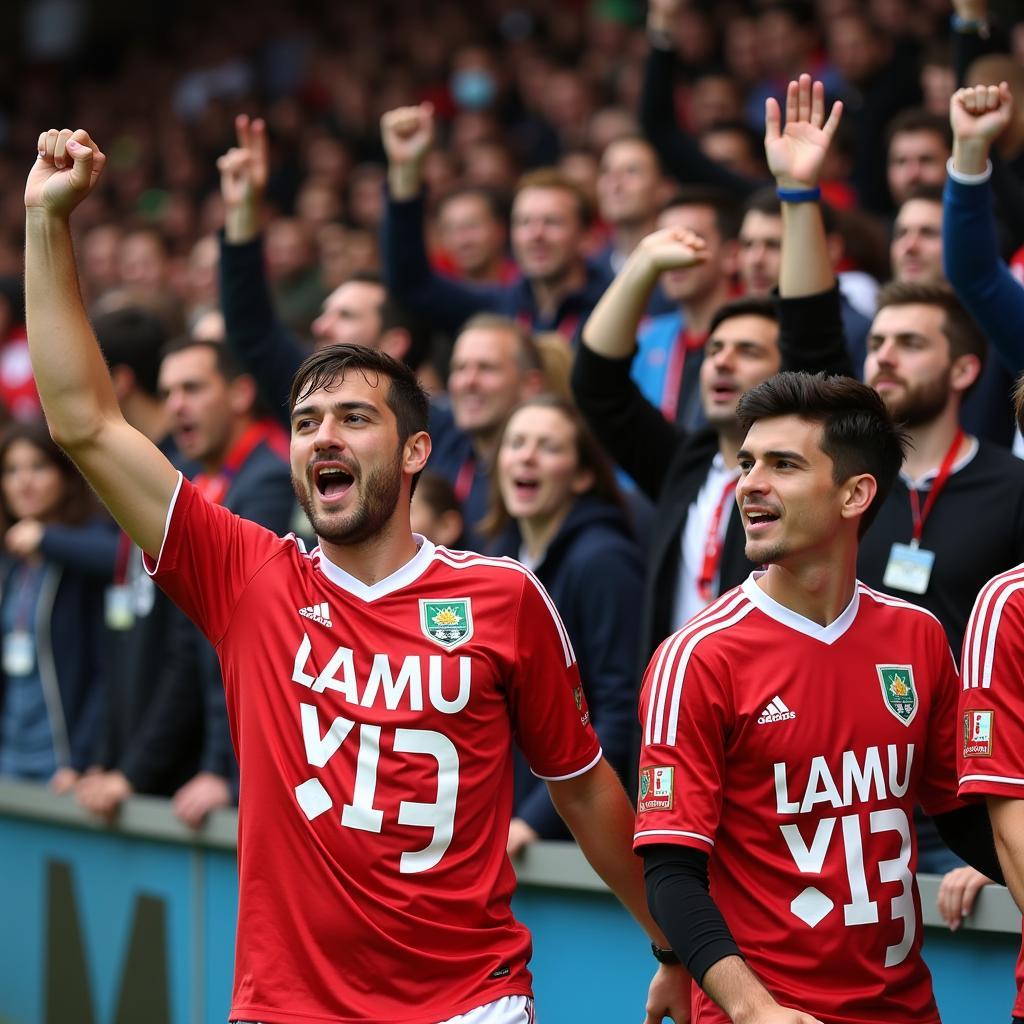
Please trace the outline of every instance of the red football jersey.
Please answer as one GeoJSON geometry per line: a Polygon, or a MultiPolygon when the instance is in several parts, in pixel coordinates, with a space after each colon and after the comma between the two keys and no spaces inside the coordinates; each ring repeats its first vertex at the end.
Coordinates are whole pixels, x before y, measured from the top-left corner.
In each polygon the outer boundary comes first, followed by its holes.
{"type": "Polygon", "coordinates": [[[368,587],[290,537],[283,539],[206,501],[184,480],[172,506],[154,577],[213,642],[220,656],[232,736],[241,769],[239,820],[239,915],[231,1017],[277,1024],[371,1021],[399,1024],[433,1024],[505,995],[531,992],[529,933],[510,914],[515,875],[504,850],[512,806],[512,736],[538,776],[559,779],[584,773],[600,759],[568,636],[550,599],[536,579],[517,562],[437,548],[425,541],[411,561],[388,578],[368,587]]]}
{"type": "MultiPolygon", "coordinates": [[[[918,801],[932,814],[958,807],[953,750],[957,683],[954,665],[942,627],[929,612],[859,584],[851,604],[826,628],[776,603],[757,585],[756,574],[694,618],[659,647],[645,674],[641,703],[643,738],[636,846],[673,843],[708,852],[711,893],[749,964],[781,1004],[803,1010],[830,1024],[930,1024],[938,1021],[929,973],[920,955],[922,936],[912,809],[918,801]]],[[[728,1017],[695,986],[695,1024],[728,1024],[728,1017]]]]}
{"type": "MultiPolygon", "coordinates": [[[[1024,799],[1024,692],[1021,685],[1024,668],[1024,564],[992,578],[978,594],[965,634],[961,665],[962,686],[959,707],[962,735],[958,747],[959,791],[962,796],[991,796],[1024,799]]],[[[1017,996],[1013,1010],[1014,1016],[1024,1016],[1024,948],[1016,968],[1017,996]]]]}

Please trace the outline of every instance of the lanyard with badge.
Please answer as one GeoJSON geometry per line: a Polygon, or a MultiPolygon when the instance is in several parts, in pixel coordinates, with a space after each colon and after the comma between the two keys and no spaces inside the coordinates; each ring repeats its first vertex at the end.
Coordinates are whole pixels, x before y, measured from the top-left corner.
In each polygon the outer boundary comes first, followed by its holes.
{"type": "Polygon", "coordinates": [[[131,629],[135,620],[133,601],[133,590],[128,581],[128,564],[132,547],[132,542],[128,535],[122,532],[119,538],[115,567],[112,584],[105,589],[105,624],[110,629],[120,631],[131,629]]]}
{"type": "Polygon", "coordinates": [[[33,578],[43,567],[25,563],[18,568],[12,580],[11,595],[14,604],[14,628],[3,633],[3,671],[9,676],[27,676],[33,672],[36,662],[36,651],[35,636],[29,625],[38,595],[38,590],[33,584],[33,578]]]}
{"type": "Polygon", "coordinates": [[[714,596],[713,585],[718,575],[723,552],[724,542],[720,529],[722,517],[725,509],[735,492],[737,480],[732,476],[725,484],[721,495],[713,510],[710,518],[702,568],[697,584],[698,592],[702,601],[709,603],[714,596]]]}
{"type": "Polygon", "coordinates": [[[935,552],[919,547],[924,525],[941,492],[951,475],[956,456],[964,437],[963,429],[958,429],[922,508],[918,491],[913,488],[908,488],[913,522],[913,534],[909,544],[893,543],[883,579],[883,584],[888,587],[919,595],[926,594],[935,560],[935,552]]]}

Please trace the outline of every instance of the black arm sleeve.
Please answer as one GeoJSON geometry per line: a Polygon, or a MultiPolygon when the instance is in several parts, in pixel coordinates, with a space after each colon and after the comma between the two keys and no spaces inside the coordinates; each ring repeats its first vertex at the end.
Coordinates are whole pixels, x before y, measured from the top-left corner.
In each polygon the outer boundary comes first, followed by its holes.
{"type": "Polygon", "coordinates": [[[933,819],[940,836],[950,849],[974,868],[1000,884],[1006,884],[996,850],[990,821],[986,805],[982,803],[975,803],[941,815],[936,815],[933,819]]]}
{"type": "Polygon", "coordinates": [[[668,938],[671,946],[699,985],[708,969],[726,956],[743,956],[709,891],[708,854],[688,847],[667,845],[644,847],[643,853],[647,900],[652,915],[668,938]]]}

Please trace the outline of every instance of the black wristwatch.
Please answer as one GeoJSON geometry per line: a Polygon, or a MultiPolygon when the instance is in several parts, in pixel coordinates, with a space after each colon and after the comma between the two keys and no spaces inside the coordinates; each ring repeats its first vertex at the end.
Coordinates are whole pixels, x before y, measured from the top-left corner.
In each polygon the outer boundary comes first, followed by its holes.
{"type": "Polygon", "coordinates": [[[676,965],[680,964],[679,958],[671,948],[662,948],[652,941],[651,946],[652,953],[656,960],[663,964],[670,965],[676,965]]]}

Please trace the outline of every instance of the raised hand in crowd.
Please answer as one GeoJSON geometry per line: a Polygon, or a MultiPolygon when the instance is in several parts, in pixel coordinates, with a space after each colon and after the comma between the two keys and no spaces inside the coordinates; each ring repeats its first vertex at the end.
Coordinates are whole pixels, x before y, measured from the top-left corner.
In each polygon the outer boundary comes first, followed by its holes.
{"type": "Polygon", "coordinates": [[[834,287],[835,283],[817,191],[824,163],[842,116],[843,104],[837,100],[826,120],[824,84],[805,73],[787,86],[785,125],[783,129],[779,103],[769,96],[765,105],[765,152],[769,169],[775,178],[782,209],[783,233],[779,283],[780,295],[793,298],[819,294],[834,287]]]}
{"type": "Polygon", "coordinates": [[[818,185],[824,161],[841,119],[843,107],[841,100],[834,104],[826,121],[825,116],[825,90],[822,82],[813,80],[806,72],[796,81],[791,81],[787,87],[785,127],[782,127],[780,105],[773,97],[767,98],[765,106],[765,152],[769,168],[780,189],[811,189],[818,185]]]}
{"type": "Polygon", "coordinates": [[[993,883],[992,879],[968,865],[950,871],[944,875],[937,896],[937,907],[941,917],[952,931],[956,931],[962,923],[963,919],[972,913],[978,895],[982,888],[993,883]]]}
{"type": "Polygon", "coordinates": [[[1004,81],[998,85],[965,87],[956,91],[950,100],[950,122],[954,134],[953,153],[953,168],[961,174],[978,174],[985,171],[992,144],[1008,125],[1013,115],[1013,100],[1008,84],[1004,81]]]}
{"type": "Polygon", "coordinates": [[[423,161],[434,140],[435,129],[433,104],[422,103],[417,106],[402,107],[385,113],[381,119],[381,129],[382,141],[388,161],[388,181],[391,197],[398,201],[416,198],[421,190],[423,161]]]}
{"type": "Polygon", "coordinates": [[[28,216],[32,217],[37,212],[65,219],[91,191],[105,166],[106,158],[84,130],[51,129],[38,136],[37,159],[27,178],[24,200],[28,216]]]}
{"type": "Polygon", "coordinates": [[[607,358],[622,358],[632,353],[635,347],[636,330],[658,277],[664,272],[684,269],[705,261],[705,240],[694,232],[679,228],[663,228],[643,238],[596,306],[584,328],[582,338],[587,346],[607,358]]]}
{"type": "Polygon", "coordinates": [[[225,238],[231,244],[242,244],[256,238],[261,228],[262,202],[267,183],[269,165],[267,132],[265,123],[261,118],[251,119],[242,113],[235,118],[237,144],[217,160],[222,198],[225,205],[225,238]]]}

